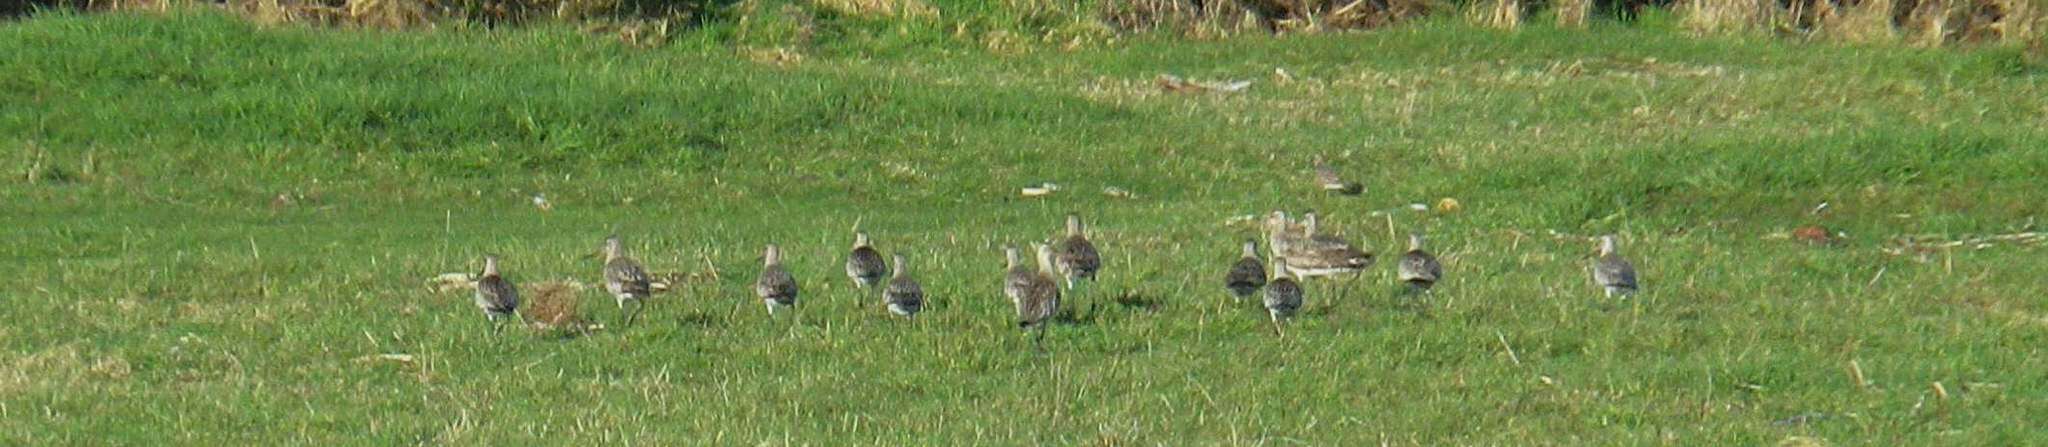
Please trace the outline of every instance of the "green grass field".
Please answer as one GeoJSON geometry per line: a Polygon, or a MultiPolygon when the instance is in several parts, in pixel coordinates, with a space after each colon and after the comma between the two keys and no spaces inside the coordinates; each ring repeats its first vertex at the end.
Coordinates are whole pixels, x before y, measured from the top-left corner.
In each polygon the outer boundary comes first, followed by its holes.
{"type": "MultiPolygon", "coordinates": [[[[0,25],[0,444],[104,444],[964,444],[2021,445],[2048,442],[2048,259],[2039,245],[1999,242],[1939,249],[1933,243],[2035,230],[2048,205],[2048,73],[2017,49],[1927,50],[1690,37],[1653,25],[1496,32],[1435,20],[1369,33],[1195,42],[1142,36],[1073,52],[1045,49],[1009,55],[911,37],[821,45],[790,66],[755,63],[711,37],[643,50],[561,27],[392,33],[261,27],[217,15],[45,15],[0,25]],[[493,336],[467,294],[430,291],[430,276],[479,269],[483,252],[503,254],[512,281],[598,280],[599,261],[586,258],[614,230],[652,271],[701,277],[655,299],[639,325],[565,338],[512,330],[493,336]],[[1379,251],[1383,261],[1356,283],[1310,281],[1307,313],[1277,339],[1255,305],[1230,303],[1219,279],[1254,226],[1231,219],[1277,209],[1321,211],[1327,226],[1379,251]],[[1067,211],[1087,215],[1108,261],[1100,286],[1067,301],[1079,311],[1034,352],[1000,293],[1001,245],[1048,238],[1067,211]],[[840,267],[856,223],[913,260],[934,303],[913,323],[858,304],[840,267]],[[780,243],[806,290],[803,324],[768,320],[749,288],[764,244],[780,243]],[[1388,260],[1407,231],[1429,232],[1450,277],[1424,305],[1401,305],[1388,260]],[[1638,265],[1646,292],[1627,302],[1604,300],[1586,277],[1593,235],[1614,232],[1638,265]],[[1369,189],[1359,197],[1322,196],[1306,181],[1313,154],[1325,154],[1369,189]],[[1205,81],[1254,80],[1243,93],[1167,93],[1153,84],[1163,72],[1205,81]],[[1817,248],[1776,236],[1810,223],[1847,233],[1841,244],[1817,248]],[[1065,187],[1047,198],[1021,198],[1018,189],[1045,181],[1065,187]],[[1461,202],[1459,212],[1406,211],[1444,197],[1461,202]],[[536,191],[556,205],[545,213],[528,203],[536,191]]],[[[612,300],[594,289],[581,296],[586,316],[615,324],[612,300]]]]}

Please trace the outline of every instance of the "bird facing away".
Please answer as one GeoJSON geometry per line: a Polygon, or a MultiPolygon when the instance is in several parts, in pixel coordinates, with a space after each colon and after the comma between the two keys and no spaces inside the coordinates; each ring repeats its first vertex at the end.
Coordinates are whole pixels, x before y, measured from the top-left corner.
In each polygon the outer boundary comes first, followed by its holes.
{"type": "Polygon", "coordinates": [[[1006,273],[1004,279],[1004,293],[1013,303],[1020,315],[1024,314],[1023,305],[1023,297],[1036,279],[1037,271],[1022,262],[1018,247],[1012,244],[1006,244],[1004,248],[1006,263],[1006,273]]]}
{"type": "Polygon", "coordinates": [[[911,277],[907,263],[904,256],[899,253],[891,257],[895,266],[893,275],[887,284],[883,293],[888,310],[893,313],[908,318],[914,317],[922,309],[925,299],[925,295],[919,283],[911,277]]]}
{"type": "Polygon", "coordinates": [[[1101,267],[1101,259],[1095,247],[1085,236],[1082,221],[1077,214],[1067,214],[1065,223],[1066,235],[1058,244],[1056,258],[1058,271],[1065,281],[1068,288],[1072,288],[1076,280],[1093,280],[1101,267]]]}
{"type": "Polygon", "coordinates": [[[755,290],[772,316],[781,308],[794,307],[797,303],[799,291],[798,285],[792,274],[783,266],[779,246],[770,244],[765,247],[764,266],[755,285],[755,290]]]}
{"type": "Polygon", "coordinates": [[[650,277],[639,263],[624,254],[620,238],[615,234],[606,239],[604,247],[605,263],[603,269],[606,290],[613,295],[621,310],[624,311],[627,303],[632,302],[635,306],[625,319],[625,324],[630,325],[644,305],[644,300],[651,294],[650,277]]]}
{"type": "Polygon", "coordinates": [[[1317,187],[1327,192],[1346,195],[1357,195],[1364,191],[1363,184],[1356,182],[1349,182],[1343,179],[1334,167],[1330,166],[1321,155],[1317,155],[1313,158],[1314,172],[1314,181],[1317,187]]]}
{"type": "Polygon", "coordinates": [[[1638,288],[1635,270],[1631,263],[1619,253],[1617,240],[1614,235],[1605,235],[1600,238],[1599,256],[1593,267],[1593,277],[1596,283],[1604,288],[1606,296],[1611,297],[1618,295],[1626,296],[1634,294],[1638,288]]]}
{"type": "Polygon", "coordinates": [[[858,288],[867,289],[878,283],[883,279],[889,276],[889,268],[880,253],[872,247],[868,234],[864,232],[856,232],[854,245],[848,256],[845,268],[848,277],[853,280],[858,288]]]}
{"type": "Polygon", "coordinates": [[[1280,328],[1283,321],[1290,319],[1296,314],[1303,304],[1303,289],[1290,273],[1285,258],[1275,257],[1273,265],[1274,276],[1265,288],[1264,304],[1274,325],[1276,334],[1284,334],[1280,328]]]}
{"type": "Polygon", "coordinates": [[[1039,330],[1038,338],[1043,339],[1047,327],[1059,308],[1061,291],[1054,267],[1054,251],[1048,244],[1034,244],[1039,266],[1037,271],[1019,293],[1018,316],[1019,327],[1029,330],[1034,328],[1039,330]]]}
{"type": "Polygon", "coordinates": [[[500,259],[495,255],[486,255],[484,270],[476,285],[475,303],[485,314],[488,320],[494,324],[502,318],[515,316],[520,301],[515,285],[500,275],[500,259]]]}
{"type": "Polygon", "coordinates": [[[1424,249],[1424,237],[1421,233],[1410,234],[1408,251],[1403,255],[1398,267],[1398,276],[1412,291],[1427,291],[1442,278],[1442,267],[1437,258],[1424,249]]]}
{"type": "Polygon", "coordinates": [[[1225,280],[1226,288],[1232,293],[1234,298],[1240,302],[1258,291],[1265,286],[1267,281],[1265,263],[1259,258],[1256,240],[1248,239],[1242,244],[1242,256],[1231,268],[1226,275],[1225,280]]]}
{"type": "Polygon", "coordinates": [[[1284,231],[1288,226],[1284,221],[1274,224],[1269,237],[1275,240],[1276,258],[1286,258],[1291,272],[1300,277],[1328,276],[1346,273],[1357,273],[1370,266],[1374,260],[1373,254],[1358,248],[1349,242],[1338,236],[1319,232],[1315,213],[1306,213],[1304,217],[1304,224],[1299,235],[1284,231]],[[1284,242],[1286,248],[1280,248],[1284,242]]]}

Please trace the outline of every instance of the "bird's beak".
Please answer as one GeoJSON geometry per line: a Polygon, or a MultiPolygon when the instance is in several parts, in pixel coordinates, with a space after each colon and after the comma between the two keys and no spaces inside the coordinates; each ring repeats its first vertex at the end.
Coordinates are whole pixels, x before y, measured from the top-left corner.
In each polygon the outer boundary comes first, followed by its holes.
{"type": "Polygon", "coordinates": [[[585,259],[585,260],[598,258],[601,254],[601,252],[592,251],[594,252],[588,252],[580,257],[579,259],[585,259]]]}

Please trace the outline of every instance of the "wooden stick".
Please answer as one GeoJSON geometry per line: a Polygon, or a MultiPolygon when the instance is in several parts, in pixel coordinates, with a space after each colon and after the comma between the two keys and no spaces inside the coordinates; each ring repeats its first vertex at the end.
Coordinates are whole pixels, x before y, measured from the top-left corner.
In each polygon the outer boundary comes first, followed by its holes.
{"type": "Polygon", "coordinates": [[[1505,338],[1503,333],[1497,330],[1496,333],[1497,338],[1509,355],[1513,364],[1519,366],[1521,365],[1519,358],[1515,351],[1505,338]]]}

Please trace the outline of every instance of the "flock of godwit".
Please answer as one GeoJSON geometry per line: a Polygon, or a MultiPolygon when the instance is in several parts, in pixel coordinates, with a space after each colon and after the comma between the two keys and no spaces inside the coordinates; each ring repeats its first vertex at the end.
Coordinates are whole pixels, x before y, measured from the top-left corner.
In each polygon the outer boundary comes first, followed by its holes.
{"type": "MultiPolygon", "coordinates": [[[[1374,254],[1334,234],[1320,231],[1316,213],[1305,213],[1298,222],[1282,211],[1273,211],[1264,221],[1266,243],[1271,255],[1270,272],[1255,238],[1242,241],[1241,258],[1228,266],[1222,282],[1230,295],[1242,300],[1264,291],[1263,302],[1276,333],[1284,334],[1282,326],[1302,308],[1305,297],[1302,278],[1359,274],[1374,264],[1374,254]]],[[[1040,340],[1060,309],[1062,293],[1081,283],[1092,282],[1103,267],[1100,252],[1087,236],[1080,215],[1067,214],[1064,237],[1032,244],[1036,267],[1025,263],[1017,245],[1003,247],[1007,265],[1002,290],[1015,306],[1017,325],[1026,330],[1038,330],[1040,340]]],[[[856,289],[865,293],[878,289],[886,311],[910,319],[924,309],[925,293],[902,253],[885,258],[866,232],[857,231],[845,264],[845,273],[856,289]]],[[[617,235],[605,239],[602,274],[605,290],[614,296],[628,326],[636,319],[652,290],[650,277],[640,263],[626,255],[617,235]]],[[[799,306],[800,281],[783,263],[781,248],[771,243],[764,248],[764,263],[753,287],[770,315],[799,306]]],[[[489,255],[475,289],[475,303],[493,323],[516,316],[519,303],[517,288],[502,276],[499,257],[489,255]]],[[[1599,254],[1591,267],[1593,281],[1608,297],[1633,294],[1637,289],[1636,273],[1631,263],[1620,254],[1614,235],[1600,237],[1599,254]]],[[[1396,277],[1412,293],[1429,293],[1445,276],[1442,263],[1424,247],[1424,235],[1410,234],[1408,246],[1396,265],[1396,277]]],[[[1315,161],[1315,186],[1337,194],[1358,194],[1364,189],[1358,183],[1344,181],[1318,157],[1315,161]]]]}

